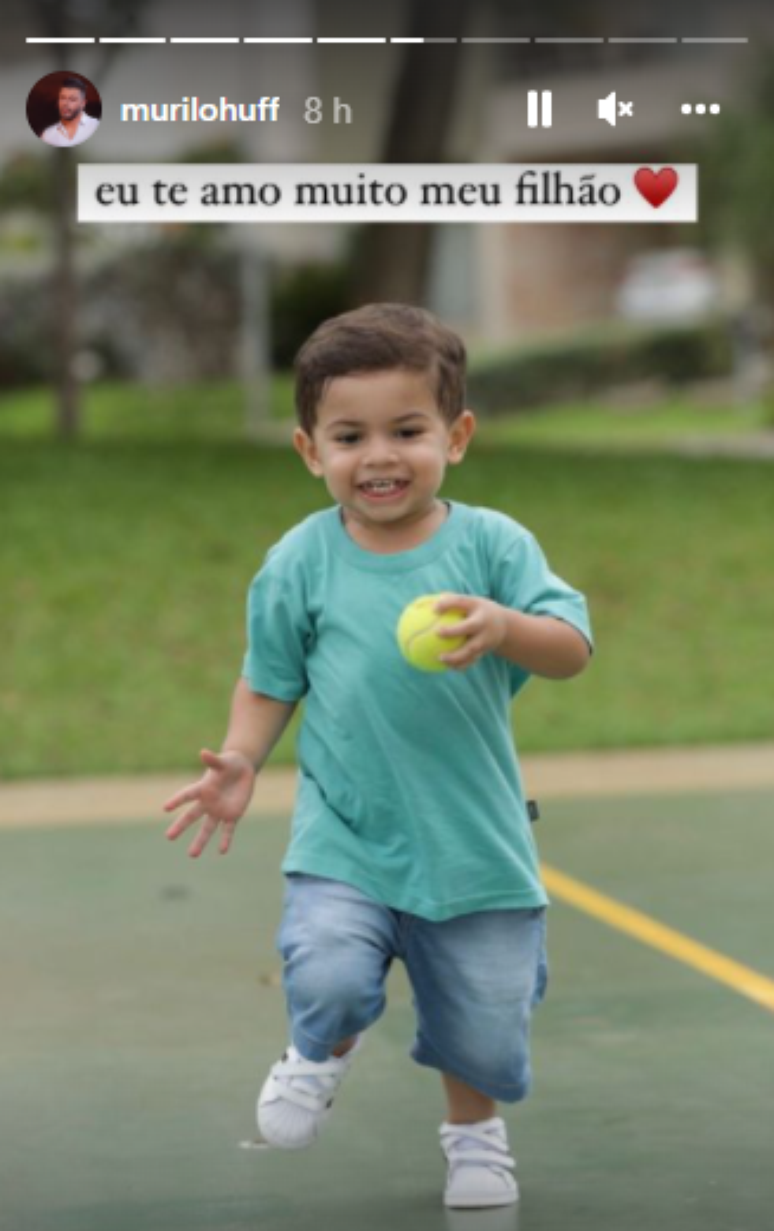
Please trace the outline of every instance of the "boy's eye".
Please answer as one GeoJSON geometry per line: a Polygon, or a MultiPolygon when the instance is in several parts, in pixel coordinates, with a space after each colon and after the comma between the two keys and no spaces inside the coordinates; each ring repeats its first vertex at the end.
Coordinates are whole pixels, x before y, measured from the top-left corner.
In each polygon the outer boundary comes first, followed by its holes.
{"type": "MultiPolygon", "coordinates": [[[[358,432],[353,431],[351,432],[341,432],[335,436],[336,443],[346,446],[352,446],[358,443],[362,438],[362,434],[358,432]]],[[[423,430],[419,427],[408,427],[396,429],[395,434],[398,438],[412,438],[421,434],[423,430]]]]}

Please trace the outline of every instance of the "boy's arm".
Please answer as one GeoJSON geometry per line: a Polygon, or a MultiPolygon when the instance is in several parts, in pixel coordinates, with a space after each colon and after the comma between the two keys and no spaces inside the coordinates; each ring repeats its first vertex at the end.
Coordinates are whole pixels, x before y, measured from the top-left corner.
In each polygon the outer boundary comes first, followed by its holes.
{"type": "Polygon", "coordinates": [[[189,849],[189,855],[197,857],[218,828],[222,827],[219,849],[222,854],[229,849],[236,824],[248,807],[253,791],[256,777],[288,723],[295,709],[296,702],[286,702],[252,692],[246,680],[241,677],[234,690],[228,729],[220,755],[203,748],[199,758],[207,768],[203,777],[174,795],[163,807],[169,813],[184,804],[191,805],[166,831],[167,838],[175,839],[187,828],[204,818],[204,823],[189,849]]]}
{"type": "Polygon", "coordinates": [[[244,756],[257,775],[284,731],[296,707],[297,702],[285,702],[252,691],[246,679],[241,676],[236,685],[233,695],[228,729],[222,747],[222,753],[235,752],[244,756]]]}
{"type": "Polygon", "coordinates": [[[590,645],[581,632],[568,623],[548,615],[532,615],[500,606],[503,617],[503,636],[496,652],[509,661],[534,674],[554,679],[569,678],[581,672],[587,664],[591,655],[590,645]]]}
{"type": "Polygon", "coordinates": [[[531,673],[554,679],[570,678],[583,670],[591,657],[591,647],[581,632],[570,624],[549,615],[532,615],[502,605],[492,600],[474,596],[449,594],[439,600],[435,608],[438,612],[455,608],[464,612],[464,620],[440,627],[437,634],[443,639],[462,635],[468,639],[458,650],[442,655],[441,660],[454,669],[463,670],[469,667],[485,653],[494,652],[531,673]]]}

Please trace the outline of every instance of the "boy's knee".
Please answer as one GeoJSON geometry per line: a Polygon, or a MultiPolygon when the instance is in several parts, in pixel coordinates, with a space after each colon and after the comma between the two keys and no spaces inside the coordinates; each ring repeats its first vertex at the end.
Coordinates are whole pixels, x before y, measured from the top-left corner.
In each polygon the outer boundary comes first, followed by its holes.
{"type": "Polygon", "coordinates": [[[381,986],[375,986],[367,971],[342,957],[338,958],[327,949],[314,946],[299,946],[286,956],[284,983],[293,1015],[304,1018],[308,1021],[316,1019],[330,1022],[329,1032],[338,1039],[341,1035],[362,1028],[376,1019],[384,1005],[384,994],[381,986]]]}
{"type": "Polygon", "coordinates": [[[357,999],[362,992],[364,980],[354,967],[331,958],[330,954],[312,950],[308,952],[299,949],[285,964],[285,981],[291,985],[295,997],[310,1001],[322,1001],[332,998],[339,1000],[357,999]]]}

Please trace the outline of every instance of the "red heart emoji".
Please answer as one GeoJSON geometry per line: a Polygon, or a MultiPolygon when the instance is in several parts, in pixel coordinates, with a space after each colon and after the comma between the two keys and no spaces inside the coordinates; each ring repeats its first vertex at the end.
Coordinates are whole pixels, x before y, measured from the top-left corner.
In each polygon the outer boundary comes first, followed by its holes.
{"type": "Polygon", "coordinates": [[[638,170],[634,177],[635,186],[646,201],[654,208],[659,208],[674,192],[678,182],[678,176],[673,168],[667,167],[655,173],[651,168],[644,167],[638,170]]]}

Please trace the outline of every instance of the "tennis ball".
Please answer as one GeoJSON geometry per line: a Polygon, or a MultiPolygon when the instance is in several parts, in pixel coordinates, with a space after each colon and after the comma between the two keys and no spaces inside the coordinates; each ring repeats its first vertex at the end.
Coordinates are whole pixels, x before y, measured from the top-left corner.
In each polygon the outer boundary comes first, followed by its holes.
{"type": "Polygon", "coordinates": [[[442,598],[443,594],[432,594],[419,597],[404,609],[397,626],[397,640],[402,653],[408,662],[417,669],[429,672],[440,672],[448,670],[447,664],[439,661],[439,655],[455,650],[464,644],[466,637],[441,638],[437,635],[438,626],[458,623],[466,615],[461,609],[452,609],[439,613],[434,610],[435,604],[442,598]]]}

